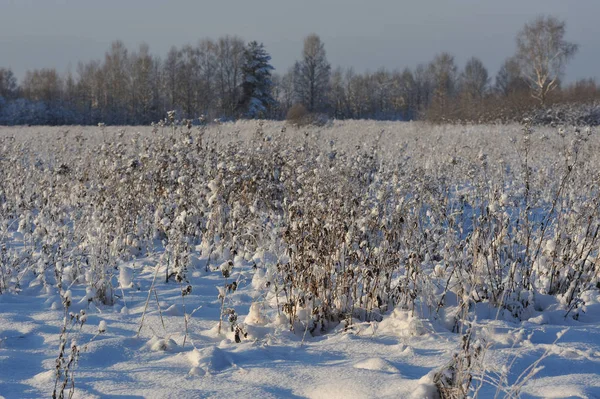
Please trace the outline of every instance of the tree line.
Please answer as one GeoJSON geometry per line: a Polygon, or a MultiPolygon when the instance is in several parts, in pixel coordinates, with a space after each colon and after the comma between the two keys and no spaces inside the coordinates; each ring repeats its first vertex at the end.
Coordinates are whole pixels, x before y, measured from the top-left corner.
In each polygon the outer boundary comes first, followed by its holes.
{"type": "Polygon", "coordinates": [[[598,87],[593,79],[581,80],[567,86],[561,84],[565,65],[577,52],[577,45],[564,40],[566,22],[544,15],[525,25],[516,38],[517,52],[505,61],[493,81],[482,61],[473,56],[460,71],[451,53],[437,54],[430,63],[393,71],[382,68],[374,72],[357,73],[353,68],[332,67],[328,61],[324,43],[317,34],[307,35],[298,61],[285,73],[276,73],[270,63],[271,57],[262,44],[255,42],[247,43],[237,35],[201,40],[197,44],[171,48],[163,59],[152,54],[146,43],[131,52],[122,41],[114,41],[102,59],[78,63],[75,73],[61,74],[51,67],[28,71],[19,83],[10,69],[0,67],[0,124],[149,124],[165,117],[167,111],[175,110],[178,118],[196,119],[201,116],[207,119],[268,118],[283,119],[294,106],[301,105],[304,112],[338,118],[401,120],[427,119],[434,121],[485,121],[517,119],[528,109],[563,102],[590,102],[600,98],[598,87]]]}

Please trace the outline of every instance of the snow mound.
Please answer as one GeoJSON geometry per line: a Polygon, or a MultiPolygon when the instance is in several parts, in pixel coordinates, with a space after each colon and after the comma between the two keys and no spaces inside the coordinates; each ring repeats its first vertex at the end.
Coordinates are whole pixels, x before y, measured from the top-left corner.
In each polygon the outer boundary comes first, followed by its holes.
{"type": "Polygon", "coordinates": [[[36,385],[36,383],[39,385],[47,385],[54,382],[56,377],[56,372],[53,370],[49,370],[37,374],[29,380],[28,380],[32,385],[36,385]]]}
{"type": "Polygon", "coordinates": [[[119,283],[121,288],[131,288],[133,285],[133,270],[132,268],[127,266],[122,265],[120,266],[119,279],[119,283]]]}
{"type": "Polygon", "coordinates": [[[390,373],[399,373],[398,369],[385,359],[375,357],[373,358],[369,358],[354,364],[353,368],[385,372],[390,373]]]}
{"type": "Polygon", "coordinates": [[[183,314],[183,312],[178,305],[174,304],[170,306],[163,312],[164,315],[173,316],[182,316],[183,314]]]}
{"type": "Polygon", "coordinates": [[[176,349],[178,346],[174,340],[170,338],[164,339],[154,336],[146,345],[151,351],[156,352],[170,352],[176,349]]]}
{"type": "Polygon", "coordinates": [[[188,353],[187,357],[192,366],[192,368],[188,375],[201,376],[207,374],[216,374],[235,366],[230,354],[217,347],[208,347],[200,350],[196,349],[188,353]]]}
{"type": "Polygon", "coordinates": [[[396,308],[390,316],[386,317],[383,321],[379,323],[378,332],[402,337],[419,336],[424,335],[427,331],[422,321],[419,319],[410,315],[409,311],[396,308]]]}
{"type": "Polygon", "coordinates": [[[267,281],[266,276],[264,269],[260,268],[258,269],[257,269],[253,276],[251,284],[253,289],[256,290],[260,290],[264,288],[267,281]]]}
{"type": "Polygon", "coordinates": [[[438,390],[433,380],[435,372],[436,371],[432,371],[418,380],[418,385],[410,397],[412,399],[438,399],[440,398],[438,390]]]}
{"type": "Polygon", "coordinates": [[[206,375],[206,371],[203,369],[199,367],[192,367],[189,372],[188,375],[190,377],[201,377],[206,375]]]}
{"type": "Polygon", "coordinates": [[[249,312],[244,321],[246,324],[255,325],[262,325],[266,324],[266,321],[264,316],[262,315],[261,311],[261,307],[260,303],[254,302],[250,307],[249,312]]]}

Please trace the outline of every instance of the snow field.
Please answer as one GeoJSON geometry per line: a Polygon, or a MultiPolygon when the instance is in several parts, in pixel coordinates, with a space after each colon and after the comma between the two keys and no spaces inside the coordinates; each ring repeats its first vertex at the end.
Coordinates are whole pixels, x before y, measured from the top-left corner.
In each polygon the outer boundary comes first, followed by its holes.
{"type": "Polygon", "coordinates": [[[283,128],[278,122],[240,122],[199,128],[17,128],[0,128],[0,394],[7,398],[45,397],[62,390],[67,397],[74,385],[74,397],[219,397],[398,398],[436,397],[440,391],[463,390],[486,397],[599,397],[600,393],[600,293],[598,289],[598,139],[594,131],[513,126],[433,126],[412,123],[336,122],[322,128],[283,128]]]}

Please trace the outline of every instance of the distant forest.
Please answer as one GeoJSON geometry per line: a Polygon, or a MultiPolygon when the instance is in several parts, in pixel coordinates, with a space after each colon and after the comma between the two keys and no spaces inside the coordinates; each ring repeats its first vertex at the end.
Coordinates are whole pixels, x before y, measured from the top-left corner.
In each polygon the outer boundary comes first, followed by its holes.
{"type": "Polygon", "coordinates": [[[576,53],[577,45],[564,41],[565,23],[552,17],[540,17],[525,26],[517,36],[517,52],[505,61],[493,80],[480,59],[472,57],[461,71],[450,53],[437,54],[430,63],[411,68],[358,73],[351,68],[332,68],[327,59],[324,42],[314,33],[306,37],[297,62],[287,71],[273,71],[267,49],[255,42],[248,43],[236,36],[200,40],[195,46],[172,47],[164,59],[152,54],[146,43],[131,51],[120,41],[114,41],[102,59],[78,63],[76,70],[61,74],[54,69],[46,68],[27,71],[20,83],[9,68],[0,68],[0,125],[69,125],[76,124],[145,125],[164,119],[168,111],[174,110],[178,119],[229,120],[244,118],[285,119],[291,109],[309,115],[320,115],[340,119],[416,120],[482,122],[516,120],[532,109],[568,103],[595,103],[600,97],[600,91],[594,79],[584,79],[568,85],[561,84],[565,65],[576,53]]]}

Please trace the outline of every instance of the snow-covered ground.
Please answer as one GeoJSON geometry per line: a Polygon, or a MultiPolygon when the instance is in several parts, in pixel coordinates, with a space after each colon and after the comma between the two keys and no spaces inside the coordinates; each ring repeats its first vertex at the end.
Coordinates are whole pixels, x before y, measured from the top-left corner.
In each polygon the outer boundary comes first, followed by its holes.
{"type": "MultiPolygon", "coordinates": [[[[229,397],[387,398],[430,397],[428,374],[447,363],[459,346],[461,336],[433,326],[427,321],[409,317],[407,312],[396,310],[385,316],[383,322],[363,323],[348,332],[340,328],[320,337],[295,335],[287,328],[272,322],[262,323],[256,318],[248,325],[250,337],[240,344],[235,343],[231,332],[220,337],[215,331],[220,309],[216,287],[222,284],[220,274],[202,272],[205,259],[200,259],[192,280],[193,292],[185,297],[185,312],[189,314],[187,342],[183,345],[185,328],[184,311],[179,288],[159,285],[157,289],[158,303],[154,295],[150,300],[142,329],[138,332],[155,266],[149,260],[133,262],[135,288],[123,288],[116,305],[109,307],[83,303],[74,303],[73,310],[87,309],[88,319],[81,330],[75,328],[70,334],[83,347],[75,371],[76,397],[87,398],[151,397],[180,398],[229,397]],[[100,321],[106,321],[106,332],[87,343],[96,334],[100,321]]],[[[546,352],[550,354],[539,364],[544,367],[523,389],[523,397],[555,398],[574,397],[594,398],[600,396],[600,322],[589,323],[571,322],[565,335],[555,344],[556,334],[564,329],[566,323],[536,322],[513,323],[487,320],[481,324],[490,345],[485,362],[492,369],[512,364],[511,375],[513,379],[546,352]]],[[[18,295],[8,294],[0,296],[0,391],[5,398],[36,398],[49,396],[54,386],[55,364],[62,313],[56,306],[61,299],[56,293],[41,294],[32,290],[18,295]]],[[[232,304],[245,316],[253,297],[260,294],[252,289],[251,283],[231,295],[232,304]]],[[[247,283],[252,280],[253,269],[240,267],[234,276],[247,283]]],[[[488,384],[481,390],[480,397],[492,397],[497,390],[488,384]]],[[[73,298],[84,297],[85,291],[74,290],[73,298]]]]}
{"type": "MultiPolygon", "coordinates": [[[[434,314],[430,303],[419,299],[411,306],[379,307],[382,317],[358,317],[328,324],[328,330],[309,332],[308,314],[299,310],[293,332],[281,302],[285,296],[272,287],[274,262],[276,248],[257,247],[238,256],[222,248],[218,252],[201,240],[186,247],[185,281],[166,280],[165,251],[176,257],[174,250],[163,247],[166,241],[154,240],[155,248],[113,257],[107,276],[114,304],[103,304],[98,283],[75,258],[82,254],[74,249],[62,262],[44,253],[47,247],[37,246],[35,228],[42,224],[38,217],[31,232],[24,227],[27,216],[16,217],[5,207],[0,242],[13,255],[0,258],[3,274],[9,270],[9,261],[16,265],[9,276],[2,275],[0,302],[0,398],[35,398],[51,396],[57,384],[57,359],[62,342],[67,361],[73,345],[80,353],[70,366],[59,360],[61,386],[65,370],[72,375],[64,390],[67,397],[73,383],[75,398],[225,398],[437,398],[434,374],[447,369],[456,353],[461,354],[466,334],[453,332],[452,317],[459,307],[460,297],[451,290],[444,291],[445,274],[432,266],[431,288],[436,296],[444,292],[444,310],[434,314]],[[40,266],[49,257],[60,264],[47,268],[40,266]],[[221,315],[232,308],[237,319],[221,315]]],[[[479,357],[473,357],[472,393],[480,397],[569,398],[600,398],[600,290],[582,289],[570,314],[564,295],[548,295],[539,287],[517,318],[508,315],[486,300],[467,300],[469,315],[461,319],[472,327],[472,341],[479,345],[479,357]]],[[[372,132],[399,129],[408,137],[402,156],[426,170],[437,157],[459,157],[469,150],[475,159],[493,162],[495,156],[511,150],[485,147],[486,130],[516,134],[521,127],[427,127],[404,124],[355,122],[323,128],[328,135],[360,128],[372,132]],[[470,135],[465,141],[474,148],[453,150],[442,142],[434,156],[409,151],[440,141],[439,136],[445,134],[470,135]],[[422,138],[423,132],[432,130],[430,138],[422,138]]],[[[248,123],[214,127],[206,136],[227,131],[251,135],[256,125],[248,123]]],[[[38,133],[33,129],[0,129],[0,137],[23,135],[25,142],[38,133]]],[[[594,240],[589,254],[596,274],[597,245],[594,240]]],[[[81,230],[76,221],[62,222],[67,229],[81,230]]],[[[40,158],[52,159],[52,150],[41,145],[39,151],[49,151],[40,158]]],[[[157,225],[175,224],[177,220],[158,219],[157,225]]],[[[47,137],[61,137],[65,133],[55,129],[47,137]]],[[[103,248],[91,239],[85,248],[103,248]]],[[[277,133],[281,128],[276,124],[265,128],[277,133]]],[[[4,161],[15,149],[4,150],[4,161]]],[[[535,264],[540,275],[543,265],[535,264]]],[[[58,245],[54,250],[66,251],[58,245]]]]}

